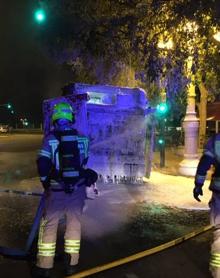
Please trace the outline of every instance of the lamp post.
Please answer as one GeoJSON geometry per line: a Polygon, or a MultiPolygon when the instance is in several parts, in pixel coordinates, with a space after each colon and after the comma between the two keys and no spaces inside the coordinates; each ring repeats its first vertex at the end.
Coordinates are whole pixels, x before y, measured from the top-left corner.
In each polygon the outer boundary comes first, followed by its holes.
{"type": "MultiPolygon", "coordinates": [[[[193,55],[194,43],[193,39],[189,39],[187,47],[190,53],[187,59],[186,64],[186,69],[187,75],[190,81],[187,91],[187,106],[186,113],[183,124],[184,132],[185,136],[184,153],[184,159],[180,162],[179,172],[183,175],[194,176],[197,168],[198,162],[198,151],[197,153],[198,145],[198,134],[199,122],[196,116],[195,107],[195,73],[193,70],[193,55]]],[[[164,43],[163,38],[158,42],[158,47],[167,51],[168,50],[173,48],[173,43],[172,39],[168,35],[168,39],[164,43]]],[[[192,22],[187,22],[184,27],[184,31],[189,34],[190,32],[190,38],[192,35],[196,35],[192,32],[196,32],[198,27],[197,27],[196,23],[192,22]]]]}
{"type": "MultiPolygon", "coordinates": [[[[199,120],[196,116],[195,107],[195,99],[196,95],[195,90],[195,79],[194,60],[193,55],[194,43],[193,39],[188,41],[188,48],[190,53],[187,59],[186,64],[186,68],[187,76],[190,80],[187,90],[187,103],[186,114],[183,122],[184,136],[184,159],[180,162],[179,166],[179,170],[180,174],[187,176],[195,176],[195,175],[199,160],[198,149],[198,140],[199,120]]],[[[185,31],[194,35],[195,37],[198,27],[195,22],[188,22],[185,27],[185,31]]]]}
{"type": "MultiPolygon", "coordinates": [[[[195,73],[193,69],[193,63],[194,63],[192,54],[188,56],[187,63],[187,74],[190,79],[190,83],[188,87],[187,94],[187,105],[186,114],[183,123],[184,132],[185,136],[184,151],[184,159],[180,162],[179,166],[179,170],[180,174],[188,176],[195,176],[199,160],[198,149],[198,140],[199,120],[196,116],[195,107],[195,95],[196,97],[195,88],[195,73]]],[[[195,23],[188,23],[187,27],[189,32],[197,31],[197,27],[195,23]]],[[[220,41],[220,32],[216,32],[213,36],[217,41],[220,41]]],[[[192,49],[193,45],[188,46],[192,49]]]]}
{"type": "Polygon", "coordinates": [[[187,70],[191,80],[187,90],[187,105],[186,114],[183,122],[184,136],[185,134],[184,141],[184,159],[180,162],[179,166],[179,170],[180,174],[188,176],[194,176],[198,165],[198,139],[199,121],[196,116],[195,107],[195,74],[192,70],[193,62],[193,57],[189,56],[187,60],[187,70]]]}

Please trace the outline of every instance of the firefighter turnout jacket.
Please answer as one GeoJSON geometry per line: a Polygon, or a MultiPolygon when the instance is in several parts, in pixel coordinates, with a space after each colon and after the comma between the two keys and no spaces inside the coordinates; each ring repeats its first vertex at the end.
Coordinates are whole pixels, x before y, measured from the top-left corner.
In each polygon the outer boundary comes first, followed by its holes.
{"type": "Polygon", "coordinates": [[[220,134],[217,134],[209,139],[204,149],[204,152],[199,162],[195,178],[195,186],[194,190],[199,189],[200,195],[202,194],[202,187],[206,178],[207,171],[209,170],[211,166],[214,166],[214,171],[212,175],[210,184],[209,188],[212,192],[212,196],[209,203],[210,209],[210,216],[211,224],[214,225],[213,240],[211,248],[210,265],[210,270],[214,278],[220,278],[220,134]]]}
{"type": "Polygon", "coordinates": [[[202,187],[204,183],[206,178],[207,172],[213,164],[214,168],[214,173],[213,173],[209,189],[216,192],[220,192],[220,134],[217,134],[215,135],[209,139],[206,145],[202,156],[198,165],[196,174],[195,179],[195,184],[196,186],[200,186],[202,187]]]}

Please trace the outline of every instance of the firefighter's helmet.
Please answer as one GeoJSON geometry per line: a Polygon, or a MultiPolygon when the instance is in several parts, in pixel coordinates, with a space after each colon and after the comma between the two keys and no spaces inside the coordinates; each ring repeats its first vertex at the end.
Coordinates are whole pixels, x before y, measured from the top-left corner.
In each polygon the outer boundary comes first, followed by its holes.
{"type": "Polygon", "coordinates": [[[52,119],[53,122],[60,119],[66,119],[70,121],[73,121],[74,113],[74,111],[72,107],[69,103],[63,102],[55,104],[53,108],[52,119]]]}

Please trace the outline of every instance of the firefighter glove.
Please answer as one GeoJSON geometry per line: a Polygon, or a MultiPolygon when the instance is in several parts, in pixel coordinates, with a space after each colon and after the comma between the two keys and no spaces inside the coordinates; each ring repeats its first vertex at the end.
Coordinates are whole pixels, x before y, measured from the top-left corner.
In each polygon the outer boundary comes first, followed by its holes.
{"type": "Polygon", "coordinates": [[[193,190],[193,195],[195,199],[199,202],[201,202],[200,198],[199,200],[199,195],[203,196],[203,191],[201,186],[197,185],[196,184],[193,190]]]}

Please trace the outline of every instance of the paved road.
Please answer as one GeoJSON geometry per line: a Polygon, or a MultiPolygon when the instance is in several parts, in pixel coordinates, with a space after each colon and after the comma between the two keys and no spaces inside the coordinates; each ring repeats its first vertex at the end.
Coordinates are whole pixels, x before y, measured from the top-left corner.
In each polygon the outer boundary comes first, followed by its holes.
{"type": "Polygon", "coordinates": [[[14,134],[2,135],[1,133],[0,138],[0,152],[23,152],[34,151],[39,148],[41,144],[42,136],[41,134],[14,134]]]}

